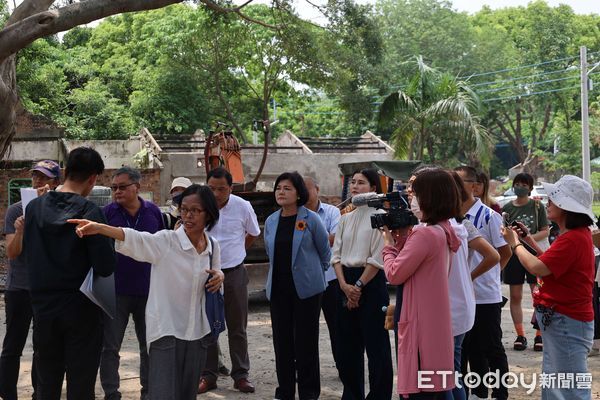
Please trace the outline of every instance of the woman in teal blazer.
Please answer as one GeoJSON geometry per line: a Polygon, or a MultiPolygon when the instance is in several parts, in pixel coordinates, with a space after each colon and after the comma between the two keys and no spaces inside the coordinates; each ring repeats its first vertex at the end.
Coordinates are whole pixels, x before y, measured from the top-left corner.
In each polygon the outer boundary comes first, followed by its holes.
{"type": "Polygon", "coordinates": [[[318,215],[303,206],[309,197],[302,177],[296,172],[282,174],[275,180],[275,192],[276,200],[281,209],[269,216],[265,222],[264,239],[270,265],[266,286],[266,292],[270,305],[278,386],[275,392],[275,398],[282,400],[295,400],[296,382],[300,400],[318,399],[320,394],[320,380],[318,346],[319,322],[321,296],[326,287],[325,271],[329,266],[331,256],[328,235],[318,215]]]}

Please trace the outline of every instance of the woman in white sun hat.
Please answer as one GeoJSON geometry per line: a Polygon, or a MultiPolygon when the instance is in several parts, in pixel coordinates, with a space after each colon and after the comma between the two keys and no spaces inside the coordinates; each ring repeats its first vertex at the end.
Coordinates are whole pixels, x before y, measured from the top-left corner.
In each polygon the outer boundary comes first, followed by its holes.
{"type": "Polygon", "coordinates": [[[538,286],[534,291],[533,297],[537,321],[541,329],[544,344],[543,353],[543,373],[555,376],[555,384],[542,389],[542,399],[591,399],[591,378],[587,366],[587,356],[592,346],[593,334],[593,324],[592,291],[594,279],[594,253],[590,226],[596,221],[592,210],[593,190],[590,184],[578,177],[565,175],[554,184],[543,184],[548,195],[547,218],[559,225],[560,234],[550,248],[537,257],[528,252],[519,241],[518,234],[513,230],[503,228],[503,235],[524,267],[530,272],[538,277],[538,286]],[[570,373],[573,378],[569,385],[559,385],[557,379],[559,373],[570,373]]]}

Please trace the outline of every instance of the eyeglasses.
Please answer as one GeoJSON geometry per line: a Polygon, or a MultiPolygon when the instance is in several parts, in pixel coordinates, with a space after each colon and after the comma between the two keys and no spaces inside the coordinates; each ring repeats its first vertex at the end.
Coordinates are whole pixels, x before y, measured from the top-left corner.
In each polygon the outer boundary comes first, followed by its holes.
{"type": "Polygon", "coordinates": [[[122,185],[113,185],[110,187],[113,192],[115,192],[119,190],[122,191],[126,190],[129,186],[136,184],[135,182],[131,183],[122,185]]]}
{"type": "Polygon", "coordinates": [[[188,213],[192,215],[192,217],[195,217],[199,215],[205,211],[205,210],[197,208],[190,208],[190,209],[183,207],[182,206],[179,210],[180,214],[183,216],[188,214],[188,213]]]}

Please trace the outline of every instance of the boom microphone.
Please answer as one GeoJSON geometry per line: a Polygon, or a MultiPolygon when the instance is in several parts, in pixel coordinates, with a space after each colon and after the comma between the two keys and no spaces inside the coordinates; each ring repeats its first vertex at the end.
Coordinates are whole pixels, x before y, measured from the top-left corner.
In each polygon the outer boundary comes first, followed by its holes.
{"type": "Polygon", "coordinates": [[[377,193],[373,192],[367,192],[369,193],[358,194],[352,197],[352,204],[357,207],[367,205],[369,200],[377,198],[379,196],[377,193]]]}

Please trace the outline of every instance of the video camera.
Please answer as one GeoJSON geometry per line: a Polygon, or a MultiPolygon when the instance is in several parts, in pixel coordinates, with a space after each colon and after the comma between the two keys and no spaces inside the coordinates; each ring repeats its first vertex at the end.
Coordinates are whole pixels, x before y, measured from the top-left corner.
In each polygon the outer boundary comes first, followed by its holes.
{"type": "Polygon", "coordinates": [[[366,200],[366,206],[386,211],[386,213],[375,214],[371,216],[371,225],[373,229],[379,229],[386,226],[391,230],[398,229],[419,224],[418,218],[414,215],[410,209],[407,195],[404,191],[404,187],[400,187],[401,191],[395,191],[380,195],[377,195],[366,200]]]}

